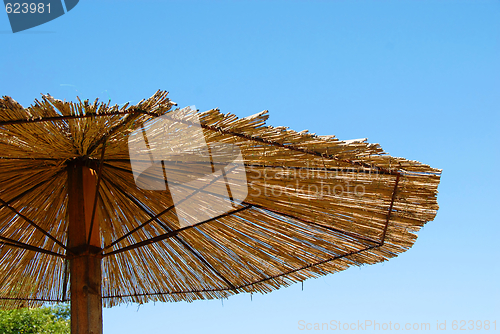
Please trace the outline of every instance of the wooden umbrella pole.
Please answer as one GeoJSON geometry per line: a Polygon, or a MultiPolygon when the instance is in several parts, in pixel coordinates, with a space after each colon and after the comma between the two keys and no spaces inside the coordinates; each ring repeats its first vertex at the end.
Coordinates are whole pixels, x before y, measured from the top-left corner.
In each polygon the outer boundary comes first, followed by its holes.
{"type": "Polygon", "coordinates": [[[97,178],[96,173],[84,165],[82,161],[74,161],[68,164],[68,188],[69,198],[68,209],[69,213],[68,240],[68,249],[72,253],[69,257],[70,263],[71,319],[71,334],[102,334],[101,264],[99,222],[99,218],[97,214],[91,236],[89,237],[97,178]]]}

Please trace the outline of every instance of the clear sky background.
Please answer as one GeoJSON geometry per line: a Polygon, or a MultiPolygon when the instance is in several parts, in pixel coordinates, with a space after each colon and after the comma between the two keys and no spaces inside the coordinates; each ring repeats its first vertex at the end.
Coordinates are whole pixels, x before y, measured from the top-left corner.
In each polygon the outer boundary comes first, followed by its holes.
{"type": "Polygon", "coordinates": [[[498,177],[500,133],[500,1],[494,1],[172,1],[102,1],[82,0],[72,11],[51,22],[24,32],[12,34],[6,13],[0,13],[0,94],[11,96],[26,107],[44,92],[61,99],[74,100],[76,96],[122,104],[128,101],[135,103],[160,89],[170,91],[170,97],[182,107],[195,104],[202,111],[216,107],[243,117],[268,109],[271,115],[268,124],[300,130],[307,129],[321,135],[334,134],[340,139],[366,138],[381,145],[391,155],[417,160],[443,170],[438,199],[440,209],[436,218],[422,229],[413,248],[396,258],[382,264],[349,269],[340,273],[306,281],[302,292],[300,283],[265,295],[240,295],[224,300],[122,306],[104,310],[104,334],[150,333],[301,333],[297,322],[353,322],[369,320],[404,324],[430,322],[434,334],[437,321],[446,321],[450,333],[452,320],[495,320],[500,332],[500,220],[498,216],[500,183],[498,177]]]}

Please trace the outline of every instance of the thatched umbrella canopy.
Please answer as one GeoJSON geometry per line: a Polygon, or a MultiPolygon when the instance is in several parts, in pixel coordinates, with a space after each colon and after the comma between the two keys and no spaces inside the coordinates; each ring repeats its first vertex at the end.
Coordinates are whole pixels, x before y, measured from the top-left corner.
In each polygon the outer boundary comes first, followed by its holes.
{"type": "MultiPolygon", "coordinates": [[[[344,270],[349,267],[382,262],[409,249],[417,239],[416,233],[425,223],[434,219],[438,208],[436,199],[441,171],[418,162],[389,156],[376,144],[369,144],[365,140],[341,141],[332,136],[319,136],[306,132],[296,132],[283,127],[266,126],[267,111],[242,119],[213,110],[197,114],[207,145],[222,143],[237,146],[242,154],[248,188],[247,197],[233,201],[231,210],[194,223],[182,225],[170,190],[148,190],[137,185],[129,155],[130,137],[159,116],[169,114],[173,105],[162,91],[134,106],[112,106],[96,102],[65,102],[46,96],[26,109],[8,96],[0,100],[0,307],[38,306],[48,302],[72,301],[72,331],[81,333],[98,332],[102,326],[101,305],[108,307],[127,302],[173,301],[220,298],[243,292],[268,292],[309,278],[344,270]]],[[[220,200],[220,194],[206,190],[202,193],[207,202],[220,200]]],[[[171,168],[169,176],[179,172],[174,163],[162,168],[171,168]]],[[[211,210],[198,202],[196,210],[202,212],[211,210]]]]}

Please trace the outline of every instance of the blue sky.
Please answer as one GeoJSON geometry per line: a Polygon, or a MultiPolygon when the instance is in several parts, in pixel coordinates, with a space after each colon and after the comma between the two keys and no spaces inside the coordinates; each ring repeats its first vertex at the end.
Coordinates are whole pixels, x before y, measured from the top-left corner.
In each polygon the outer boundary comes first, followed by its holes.
{"type": "Polygon", "coordinates": [[[490,1],[128,1],[82,0],[72,11],[51,22],[13,35],[6,14],[0,14],[0,94],[10,96],[27,106],[43,92],[68,101],[79,97],[123,103],[149,97],[158,89],[167,90],[178,106],[196,105],[201,111],[216,107],[243,117],[268,109],[270,113],[269,125],[284,125],[296,130],[307,129],[321,135],[334,134],[341,139],[366,138],[381,145],[389,154],[420,161],[443,170],[438,199],[440,209],[435,220],[425,226],[413,248],[387,263],[359,268],[304,282],[304,292],[299,284],[265,295],[238,295],[225,300],[123,306],[104,310],[104,333],[301,333],[297,323],[366,321],[412,323],[429,322],[436,333],[436,322],[446,321],[450,333],[452,320],[495,321],[500,331],[500,267],[498,201],[499,129],[500,116],[500,1],[490,1]]]}

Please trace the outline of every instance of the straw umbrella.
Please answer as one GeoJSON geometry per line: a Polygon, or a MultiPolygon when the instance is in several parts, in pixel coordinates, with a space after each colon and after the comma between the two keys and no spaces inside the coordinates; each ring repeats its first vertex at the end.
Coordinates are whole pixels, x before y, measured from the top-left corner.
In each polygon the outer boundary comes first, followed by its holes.
{"type": "MultiPolygon", "coordinates": [[[[307,279],[357,266],[385,261],[409,249],[417,239],[416,233],[425,223],[434,219],[438,208],[436,197],[441,171],[419,162],[388,156],[380,147],[365,140],[341,141],[332,136],[323,136],[265,125],[267,111],[242,119],[214,110],[201,113],[187,109],[182,119],[170,118],[169,126],[193,129],[193,124],[198,126],[193,133],[202,134],[208,155],[196,143],[189,160],[178,154],[164,155],[151,168],[141,167],[147,159],[156,157],[163,146],[150,139],[167,127],[154,121],[176,115],[166,92],[158,91],[154,96],[135,105],[119,107],[95,102],[64,102],[47,95],[26,109],[9,97],[0,100],[0,307],[37,307],[45,303],[71,301],[72,333],[102,333],[102,306],[110,307],[119,303],[159,301],[191,301],[199,299],[225,298],[236,293],[264,293],[307,279]],[[133,157],[130,147],[147,147],[133,157]]],[[[182,153],[189,137],[177,136],[176,153],[182,153]]]]}

